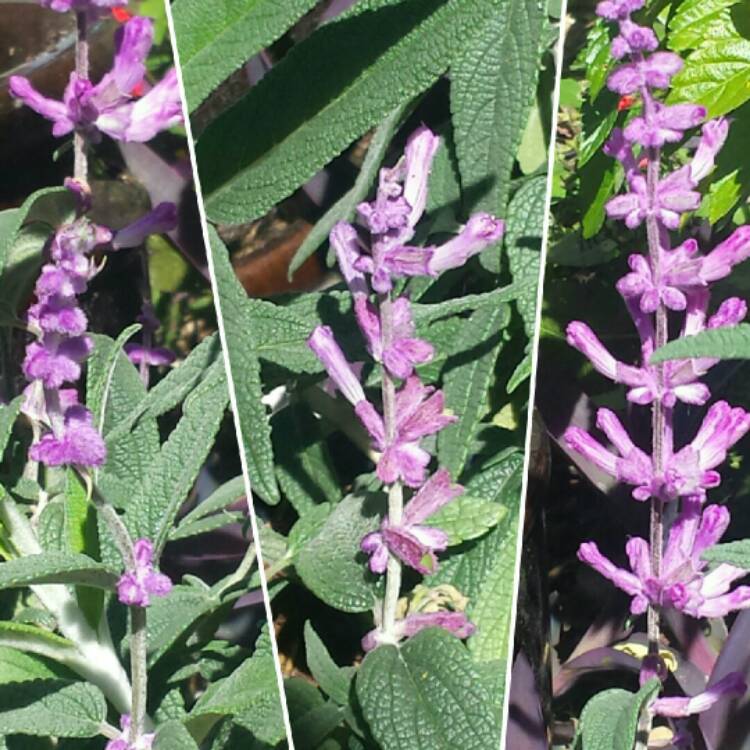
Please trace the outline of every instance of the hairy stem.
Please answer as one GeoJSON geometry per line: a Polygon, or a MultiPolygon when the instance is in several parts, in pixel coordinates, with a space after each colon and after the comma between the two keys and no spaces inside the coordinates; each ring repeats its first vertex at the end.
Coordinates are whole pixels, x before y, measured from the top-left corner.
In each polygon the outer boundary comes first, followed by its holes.
{"type": "MultiPolygon", "coordinates": [[[[382,631],[387,634],[393,632],[396,620],[396,613],[401,586],[402,572],[402,562],[389,552],[386,574],[386,581],[382,615],[382,631]]],[[[395,383],[383,365],[382,370],[382,392],[384,423],[387,442],[392,442],[396,433],[396,424],[395,383]]],[[[389,293],[379,296],[383,350],[390,346],[393,336],[393,314],[391,297],[389,293]]],[[[403,511],[403,486],[398,480],[388,488],[388,521],[390,525],[397,525],[401,522],[403,511]]]]}
{"type": "Polygon", "coordinates": [[[145,607],[131,606],[130,611],[131,634],[130,645],[132,700],[130,735],[130,741],[133,745],[143,735],[146,712],[148,679],[147,668],[147,615],[145,607]]]}
{"type": "MultiPolygon", "coordinates": [[[[88,80],[90,76],[88,30],[88,13],[84,10],[76,13],[77,31],[75,58],[75,69],[79,80],[88,80]]],[[[74,178],[84,184],[88,184],[88,162],[86,150],[86,140],[84,134],[76,130],[74,137],[74,178]]]]}

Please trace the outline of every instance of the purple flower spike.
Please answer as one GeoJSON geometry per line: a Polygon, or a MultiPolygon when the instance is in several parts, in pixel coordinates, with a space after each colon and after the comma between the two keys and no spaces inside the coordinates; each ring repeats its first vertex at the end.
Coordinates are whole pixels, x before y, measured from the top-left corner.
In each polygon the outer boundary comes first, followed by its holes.
{"type": "Polygon", "coordinates": [[[165,575],[156,571],[152,565],[153,555],[153,545],[148,539],[139,539],[134,543],[133,550],[135,562],[135,569],[127,571],[122,575],[117,584],[118,598],[120,602],[129,606],[148,607],[152,596],[162,597],[167,595],[172,589],[172,584],[169,578],[165,575]]]}
{"type": "Polygon", "coordinates": [[[673,718],[682,718],[707,711],[720,700],[744,695],[747,690],[747,684],[740,673],[733,671],[698,695],[691,697],[676,697],[658,698],[650,706],[656,715],[673,718]]]}
{"type": "Polygon", "coordinates": [[[691,177],[696,184],[711,172],[714,167],[715,156],[725,143],[728,133],[729,122],[724,118],[719,118],[708,122],[703,126],[701,138],[690,167],[691,177]]]}
{"type": "Polygon", "coordinates": [[[151,211],[136,221],[115,233],[112,242],[112,247],[116,250],[140,246],[149,235],[166,233],[176,228],[178,221],[177,208],[175,204],[168,202],[164,202],[159,204],[151,211]]]}
{"type": "Polygon", "coordinates": [[[434,158],[440,144],[440,138],[426,127],[422,126],[412,133],[407,142],[404,155],[404,173],[403,196],[410,209],[407,219],[407,225],[411,231],[423,215],[426,204],[428,192],[428,182],[434,158]]]}
{"type": "Polygon", "coordinates": [[[609,20],[622,20],[626,19],[634,12],[642,8],[644,4],[644,0],[602,0],[596,7],[596,14],[599,16],[609,20]]]}
{"type": "Polygon", "coordinates": [[[461,232],[456,237],[444,244],[434,248],[428,267],[431,275],[437,275],[446,270],[459,267],[465,264],[470,257],[480,252],[500,240],[504,233],[506,223],[486,213],[480,213],[471,217],[461,232]]]}
{"type": "Polygon", "coordinates": [[[640,26],[625,18],[620,24],[620,33],[612,42],[611,48],[612,56],[616,59],[621,59],[627,55],[642,52],[651,52],[658,48],[658,40],[654,32],[649,28],[640,26]]]}
{"type": "Polygon", "coordinates": [[[750,607],[750,587],[742,586],[730,592],[732,583],[748,574],[745,570],[723,563],[707,573],[703,573],[709,565],[700,559],[704,551],[719,541],[729,522],[729,513],[724,507],[708,506],[701,515],[699,503],[689,502],[671,529],[662,562],[661,576],[657,578],[652,574],[649,545],[645,540],[636,537],[629,540],[626,548],[632,572],[619,568],[600,553],[596,544],[592,542],[583,543],[579,549],[578,557],[632,597],[631,610],[632,614],[642,614],[650,604],[657,607],[671,607],[694,617],[722,617],[734,611],[750,607]]]}
{"type": "Polygon", "coordinates": [[[95,85],[72,72],[61,102],[45,97],[34,89],[28,79],[18,76],[12,76],[9,83],[10,93],[53,123],[53,134],[59,138],[77,129],[95,141],[102,132],[118,140],[145,142],[161,131],[182,122],[182,112],[176,72],[172,69],[165,75],[164,79],[139,99],[134,98],[133,91],[145,84],[145,61],[153,41],[153,21],[144,17],[135,17],[118,30],[113,68],[95,85]]]}
{"type": "Polygon", "coordinates": [[[421,613],[409,615],[403,620],[397,621],[392,634],[385,634],[379,628],[369,632],[362,640],[362,647],[365,652],[369,652],[378,646],[384,644],[394,644],[404,639],[408,638],[429,627],[439,627],[461,639],[469,638],[477,630],[463,612],[438,611],[431,613],[421,613]]]}
{"type": "Polygon", "coordinates": [[[463,493],[463,487],[452,484],[449,472],[445,469],[440,469],[424,484],[407,505],[400,524],[392,526],[385,518],[379,531],[368,534],[362,540],[361,549],[370,555],[369,566],[372,572],[383,573],[386,569],[389,551],[403,562],[423,574],[431,574],[437,570],[437,558],[435,553],[446,549],[448,542],[447,534],[440,529],[420,524],[445,505],[463,493]]]}
{"type": "Polygon", "coordinates": [[[356,301],[359,297],[366,296],[369,292],[367,282],[363,272],[356,268],[356,264],[361,255],[363,249],[357,231],[351,224],[342,221],[337,223],[333,228],[330,234],[330,242],[336,253],[339,267],[349,289],[356,301]]]}
{"type": "Polygon", "coordinates": [[[62,428],[46,434],[36,443],[31,446],[29,453],[30,458],[50,466],[74,465],[85,467],[101,466],[106,459],[106,447],[100,434],[94,426],[91,413],[82,405],[72,405],[65,411],[62,428]]]}
{"type": "Polygon", "coordinates": [[[383,346],[379,315],[374,305],[363,296],[355,297],[355,313],[361,330],[367,341],[368,351],[377,362],[382,362],[391,374],[400,379],[405,379],[413,374],[415,365],[425,363],[432,359],[434,350],[431,344],[415,337],[410,301],[405,297],[400,297],[392,303],[393,339],[388,347],[383,346]]]}
{"type": "Polygon", "coordinates": [[[131,721],[129,714],[124,714],[120,720],[120,724],[122,732],[120,736],[109,741],[105,747],[105,750],[151,750],[155,737],[154,733],[144,734],[135,741],[135,743],[131,743],[129,739],[131,721]]]}
{"type": "Polygon", "coordinates": [[[657,52],[646,58],[623,65],[617,69],[609,76],[607,84],[611,90],[622,95],[633,94],[645,87],[664,88],[669,86],[671,78],[683,68],[683,61],[678,55],[668,52],[657,52]]]}

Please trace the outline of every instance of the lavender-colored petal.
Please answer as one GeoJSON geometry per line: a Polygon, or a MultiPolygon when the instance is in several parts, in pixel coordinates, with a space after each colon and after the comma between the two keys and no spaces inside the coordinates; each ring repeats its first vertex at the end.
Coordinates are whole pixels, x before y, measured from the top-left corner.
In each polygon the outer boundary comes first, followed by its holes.
{"type": "Polygon", "coordinates": [[[719,701],[727,697],[744,695],[747,690],[747,685],[740,673],[734,672],[729,674],[701,693],[695,696],[682,698],[676,697],[658,698],[652,703],[651,708],[657,715],[667,717],[685,717],[706,711],[719,701]]]}
{"type": "Polygon", "coordinates": [[[616,586],[632,596],[643,595],[643,584],[637,576],[630,572],[616,566],[607,558],[602,555],[595,542],[585,542],[579,547],[578,558],[583,562],[587,564],[609,580],[616,586]]]}
{"type": "Polygon", "coordinates": [[[437,569],[438,565],[436,556],[432,548],[413,535],[410,529],[400,526],[386,526],[382,528],[381,532],[389,550],[404,563],[424,575],[433,574],[437,569]]]}
{"type": "Polygon", "coordinates": [[[719,118],[708,122],[702,127],[702,136],[690,167],[691,177],[696,184],[699,182],[713,170],[716,155],[723,146],[727,137],[729,124],[725,118],[719,118]]]}
{"type": "Polygon", "coordinates": [[[361,383],[337,343],[331,329],[327,326],[317,326],[308,340],[308,345],[323,365],[331,379],[345,398],[355,407],[361,402],[366,400],[361,383]]]}
{"type": "Polygon", "coordinates": [[[411,637],[429,627],[439,627],[461,639],[469,638],[476,630],[475,626],[471,623],[463,612],[438,611],[438,612],[414,614],[407,616],[403,622],[403,631],[406,638],[411,637]]]}
{"type": "Polygon", "coordinates": [[[361,254],[362,248],[356,229],[349,222],[339,221],[332,229],[329,236],[330,243],[336,254],[340,271],[356,301],[358,297],[368,294],[367,282],[364,274],[354,266],[361,254]]]}
{"type": "Polygon", "coordinates": [[[116,250],[140,246],[149,235],[166,233],[176,228],[178,223],[177,206],[172,203],[165,202],[160,204],[139,219],[115,233],[111,246],[116,250]]]}
{"type": "Polygon", "coordinates": [[[67,108],[62,102],[45,97],[35,89],[27,78],[20,76],[11,76],[9,80],[9,90],[12,96],[20,100],[36,112],[57,125],[57,135],[62,135],[73,130],[74,125],[69,116],[67,108]]]}
{"type": "Polygon", "coordinates": [[[429,262],[429,271],[431,275],[437,275],[446,270],[463,266],[470,257],[480,252],[500,240],[505,232],[505,222],[486,213],[480,213],[472,216],[459,234],[441,246],[435,247],[432,257],[429,262]]]}
{"type": "Polygon", "coordinates": [[[423,522],[447,504],[464,493],[464,488],[460,485],[452,483],[450,472],[444,468],[440,468],[427,481],[407,504],[403,516],[403,524],[409,526],[423,522]]]}
{"type": "Polygon", "coordinates": [[[150,540],[144,538],[140,538],[133,544],[133,553],[136,564],[139,567],[145,567],[151,565],[153,561],[153,545],[150,540]]]}
{"type": "Polygon", "coordinates": [[[424,212],[427,199],[429,177],[435,155],[440,143],[440,138],[426,127],[421,125],[409,138],[405,148],[404,160],[405,174],[403,189],[403,196],[410,208],[407,222],[410,227],[414,227],[424,212]]]}
{"type": "Polygon", "coordinates": [[[361,541],[360,548],[371,557],[368,564],[371,571],[378,574],[382,574],[386,572],[388,557],[388,549],[381,533],[377,531],[366,535],[361,541]]]}

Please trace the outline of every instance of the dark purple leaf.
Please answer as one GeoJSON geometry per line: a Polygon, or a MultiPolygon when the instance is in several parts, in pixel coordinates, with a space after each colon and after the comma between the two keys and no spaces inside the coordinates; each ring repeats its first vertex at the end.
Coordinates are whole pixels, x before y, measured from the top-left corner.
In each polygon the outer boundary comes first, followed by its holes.
{"type": "Polygon", "coordinates": [[[520,651],[514,662],[511,678],[508,719],[505,746],[506,750],[544,750],[548,748],[547,736],[540,698],[533,671],[525,655],[520,651]]]}

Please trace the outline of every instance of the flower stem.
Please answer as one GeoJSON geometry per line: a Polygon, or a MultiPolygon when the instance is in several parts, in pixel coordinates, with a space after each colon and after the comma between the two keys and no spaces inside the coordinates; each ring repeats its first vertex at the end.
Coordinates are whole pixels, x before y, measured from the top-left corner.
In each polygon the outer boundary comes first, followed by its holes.
{"type": "MultiPolygon", "coordinates": [[[[402,576],[402,562],[389,552],[386,574],[385,591],[382,614],[382,630],[384,634],[392,633],[394,629],[402,576]]],[[[382,391],[384,426],[387,442],[391,442],[396,436],[396,390],[394,381],[383,365],[382,370],[382,391]]],[[[390,346],[393,338],[393,313],[390,293],[379,295],[383,351],[390,346]]],[[[388,523],[395,526],[401,522],[403,511],[403,486],[399,480],[388,487],[388,523]]]]}
{"type": "Polygon", "coordinates": [[[131,606],[130,611],[131,634],[130,643],[132,702],[130,733],[130,742],[133,746],[144,732],[144,725],[146,713],[148,677],[147,668],[147,615],[145,607],[131,606]]]}
{"type": "MultiPolygon", "coordinates": [[[[90,74],[88,30],[88,13],[84,10],[76,12],[77,30],[75,57],[75,69],[79,80],[89,80],[90,74]]],[[[85,135],[76,129],[74,136],[74,178],[84,184],[88,184],[88,164],[85,135]]]]}

